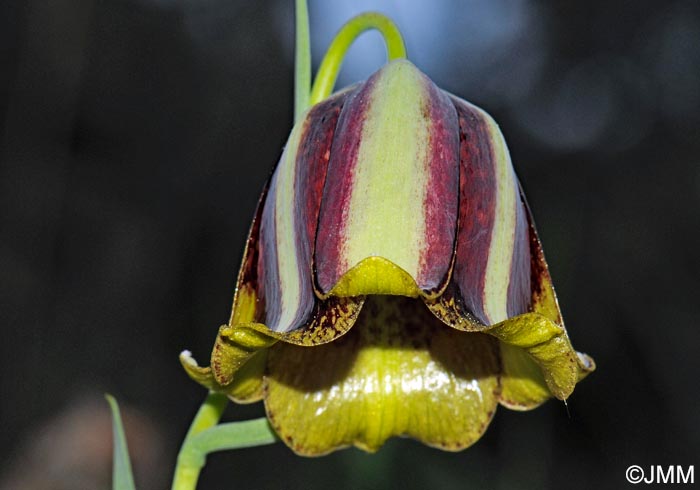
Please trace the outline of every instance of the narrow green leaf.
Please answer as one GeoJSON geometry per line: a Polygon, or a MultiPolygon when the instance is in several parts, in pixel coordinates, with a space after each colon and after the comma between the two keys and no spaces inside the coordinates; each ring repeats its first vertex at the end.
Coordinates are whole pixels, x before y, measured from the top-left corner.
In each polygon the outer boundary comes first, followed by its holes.
{"type": "Polygon", "coordinates": [[[110,394],[104,395],[110,405],[112,415],[113,425],[113,490],[135,490],[135,486],[132,473],[126,438],[125,436],[119,409],[117,402],[110,394]]]}

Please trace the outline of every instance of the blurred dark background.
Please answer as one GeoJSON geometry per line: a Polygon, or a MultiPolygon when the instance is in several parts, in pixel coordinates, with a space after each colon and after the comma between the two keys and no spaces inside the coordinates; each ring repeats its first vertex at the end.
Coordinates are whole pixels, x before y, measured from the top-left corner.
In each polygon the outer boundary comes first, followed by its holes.
{"type": "MultiPolygon", "coordinates": [[[[260,188],[278,158],[292,123],[293,1],[191,0],[11,0],[0,3],[0,272],[0,486],[4,488],[108,488],[110,466],[90,460],[110,453],[109,423],[102,392],[113,392],[124,406],[140,488],[167,489],[177,449],[204,392],[181,371],[176,355],[185,347],[205,361],[218,326],[227,320],[244,239],[260,188]],[[94,475],[77,479],[86,466],[94,475]]],[[[500,409],[483,439],[463,453],[444,453],[408,440],[393,440],[373,457],[352,449],[318,459],[296,458],[283,444],[214,455],[203,473],[200,488],[295,489],[622,488],[628,465],[695,465],[700,472],[699,320],[700,316],[700,2],[689,0],[538,1],[534,0],[310,1],[315,63],[338,27],[353,14],[375,8],[391,15],[403,31],[411,59],[444,88],[487,109],[502,126],[535,215],[574,346],[594,356],[599,369],[578,387],[567,405],[552,400],[534,412],[518,413],[500,409]]],[[[363,79],[382,64],[383,50],[379,37],[368,33],[352,50],[339,83],[363,79]]],[[[263,414],[262,405],[232,407],[228,417],[245,419],[263,414]]]]}

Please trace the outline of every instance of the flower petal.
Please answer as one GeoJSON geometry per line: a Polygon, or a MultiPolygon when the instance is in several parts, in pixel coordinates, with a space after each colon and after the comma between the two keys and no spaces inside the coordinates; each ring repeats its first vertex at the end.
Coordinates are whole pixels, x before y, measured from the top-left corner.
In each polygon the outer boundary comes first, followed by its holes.
{"type": "Polygon", "coordinates": [[[269,347],[280,340],[293,344],[312,346],[329,342],[345,334],[354,324],[364,302],[364,298],[332,298],[316,303],[314,316],[304,328],[282,333],[270,330],[266,325],[254,322],[240,323],[233,326],[225,325],[220,327],[211,356],[211,368],[214,379],[220,386],[226,386],[235,381],[239,370],[260,351],[269,347]]]}
{"type": "Polygon", "coordinates": [[[498,376],[500,370],[496,340],[484,334],[459,332],[445,327],[417,301],[402,297],[371,296],[367,302],[355,326],[348,334],[332,343],[310,349],[283,343],[276,344],[269,350],[267,374],[265,378],[265,405],[271,423],[282,439],[296,452],[303,455],[321,455],[351,444],[369,451],[376,451],[390,436],[406,436],[416,438],[427,444],[449,450],[463,449],[476,441],[486,428],[494,413],[500,392],[498,376]]]}
{"type": "MultiPolygon", "coordinates": [[[[484,329],[483,331],[514,347],[523,349],[540,366],[545,383],[552,395],[560,400],[564,400],[570,396],[577,382],[595,369],[595,364],[589,356],[575,351],[571,344],[564,328],[556,324],[548,318],[538,313],[525,313],[484,329]]],[[[531,370],[528,366],[517,365],[512,358],[510,367],[521,372],[531,370]]],[[[509,375],[513,377],[512,373],[504,373],[504,380],[509,375]]],[[[531,392],[528,396],[535,398],[535,394],[531,392]]],[[[538,379],[530,377],[531,382],[538,379]]],[[[516,387],[510,391],[516,392],[516,387]]]]}
{"type": "Polygon", "coordinates": [[[368,79],[359,90],[352,94],[343,108],[335,134],[321,208],[315,251],[316,280],[321,295],[347,296],[377,294],[434,297],[444,289],[451,266],[457,220],[458,194],[458,125],[455,109],[447,96],[407,60],[398,60],[388,64],[368,79]]]}
{"type": "MultiPolygon", "coordinates": [[[[208,367],[200,367],[188,350],[180,354],[180,362],[190,378],[210,390],[226,394],[238,403],[246,403],[258,401],[262,398],[262,379],[266,354],[263,348],[267,345],[271,345],[277,339],[267,339],[263,333],[244,335],[250,328],[242,327],[243,334],[231,335],[235,329],[241,329],[240,325],[249,325],[262,315],[262,302],[258,301],[257,288],[257,273],[259,230],[262,211],[269,186],[269,181],[263,189],[250,230],[243,255],[243,260],[238,276],[231,317],[228,325],[220,327],[215,346],[212,352],[212,365],[215,369],[208,367]],[[225,339],[221,332],[233,338],[238,338],[238,344],[225,339]]],[[[267,330],[261,324],[257,330],[267,330]]]]}
{"type": "MultiPolygon", "coordinates": [[[[501,404],[515,410],[528,410],[538,406],[551,396],[550,392],[540,367],[534,359],[524,349],[507,344],[501,342],[501,358],[503,367],[501,404]]],[[[526,213],[531,255],[530,261],[531,271],[531,304],[530,308],[533,312],[540,313],[558,325],[564,325],[549,271],[527,202],[521,188],[520,195],[526,213]]],[[[581,372],[588,373],[588,369],[584,368],[581,372]]],[[[593,365],[591,361],[591,370],[593,365]]]]}
{"type": "Polygon", "coordinates": [[[211,368],[199,367],[190,355],[181,357],[181,362],[191,378],[210,389],[228,394],[237,401],[251,401],[261,397],[262,375],[266,348],[279,340],[304,345],[313,345],[330,341],[343,334],[352,326],[362,306],[363,298],[331,298],[321,301],[314,296],[311,259],[322,190],[324,185],[332,135],[343,103],[352,89],[348,89],[311,108],[301,123],[295,126],[276,170],[263,190],[248,237],[239,274],[229,324],[221,327],[212,353],[211,368]]]}
{"type": "Polygon", "coordinates": [[[341,109],[346,100],[355,90],[351,87],[312,107],[301,122],[294,127],[279,163],[262,197],[248,240],[239,278],[230,323],[231,327],[252,322],[263,325],[271,337],[302,345],[314,345],[330,341],[345,333],[353,324],[362,306],[363,298],[329,298],[322,301],[314,296],[312,270],[312,246],[316,233],[319,211],[333,136],[341,109]]]}
{"type": "Polygon", "coordinates": [[[459,119],[460,159],[459,223],[454,268],[450,285],[437,301],[426,301],[427,306],[447,324],[462,330],[479,330],[480,326],[493,324],[527,311],[530,303],[530,256],[526,212],[519,193],[519,187],[505,142],[497,125],[490,116],[480,109],[460,99],[452,97],[459,119]]]}
{"type": "Polygon", "coordinates": [[[230,325],[253,321],[261,323],[270,330],[267,335],[292,343],[302,345],[315,345],[331,341],[343,334],[352,326],[364,302],[363,297],[318,299],[314,295],[312,272],[312,246],[316,234],[319,211],[334,131],[342,106],[354,89],[350,87],[310,109],[303,121],[294,128],[278,165],[271,179],[259,217],[260,227],[252,226],[235,300],[230,325]],[[246,311],[254,300],[257,305],[254,317],[241,318],[237,310],[246,311]]]}
{"type": "Polygon", "coordinates": [[[446,324],[460,330],[490,333],[501,340],[502,382],[501,403],[514,409],[529,409],[535,407],[551,396],[564,399],[570,395],[577,381],[595,367],[590,358],[573,350],[566,333],[542,249],[525,199],[513,169],[503,136],[493,119],[482,110],[460,99],[452,97],[459,118],[460,138],[460,195],[459,222],[454,268],[450,282],[440,298],[425,301],[429,309],[446,324]]]}
{"type": "Polygon", "coordinates": [[[289,332],[303,326],[310,319],[315,303],[312,273],[312,255],[322,191],[324,185],[333,136],[340,111],[351,90],[342,92],[311,108],[303,119],[294,126],[278,165],[271,179],[269,192],[264,204],[260,228],[257,295],[264,304],[264,315],[259,321],[275,332],[289,332]]]}
{"type": "Polygon", "coordinates": [[[224,393],[236,401],[242,403],[260,400],[261,394],[263,369],[266,356],[265,350],[280,340],[293,344],[311,346],[329,342],[346,333],[354,323],[364,301],[364,298],[332,298],[316,303],[314,318],[304,328],[284,333],[274,332],[263,324],[252,322],[220,326],[211,357],[211,367],[200,368],[188,352],[181,355],[180,359],[183,366],[191,378],[211,390],[224,393]]]}
{"type": "Polygon", "coordinates": [[[501,382],[502,390],[499,402],[505,407],[515,410],[528,410],[536,408],[552,396],[546,382],[541,368],[524,349],[506,343],[500,342],[502,371],[501,382]]]}
{"type": "Polygon", "coordinates": [[[195,381],[209,390],[225,394],[237,403],[250,403],[259,401],[263,398],[262,385],[266,356],[266,351],[262,350],[250,358],[238,371],[232,382],[225,386],[217,382],[210,367],[200,367],[188,351],[183,351],[180,355],[180,361],[187,374],[195,381]]]}
{"type": "Polygon", "coordinates": [[[528,227],[528,233],[531,255],[530,259],[531,275],[531,284],[532,294],[530,307],[532,311],[542,314],[557,324],[564,326],[563,320],[557,298],[544,254],[528,204],[521,188],[521,199],[524,204],[528,227]]]}

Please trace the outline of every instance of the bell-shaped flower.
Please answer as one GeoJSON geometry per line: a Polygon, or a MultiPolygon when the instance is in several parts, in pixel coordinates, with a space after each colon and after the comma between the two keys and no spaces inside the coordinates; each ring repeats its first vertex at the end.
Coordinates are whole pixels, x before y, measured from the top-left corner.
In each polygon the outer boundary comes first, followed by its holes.
{"type": "Polygon", "coordinates": [[[484,110],[439,89],[409,61],[390,62],[364,82],[343,90],[309,109],[293,129],[277,167],[263,193],[248,238],[229,324],[219,329],[209,368],[200,368],[186,351],[180,359],[192,379],[241,403],[263,400],[271,424],[283,440],[298,454],[321,455],[350,444],[374,452],[391,436],[408,436],[442,449],[458,450],[473,444],[486,429],[498,404],[517,410],[533,409],[551,396],[565,401],[578,381],[595,368],[591,358],[574,350],[567,335],[535,227],[498,126],[484,110]]]}

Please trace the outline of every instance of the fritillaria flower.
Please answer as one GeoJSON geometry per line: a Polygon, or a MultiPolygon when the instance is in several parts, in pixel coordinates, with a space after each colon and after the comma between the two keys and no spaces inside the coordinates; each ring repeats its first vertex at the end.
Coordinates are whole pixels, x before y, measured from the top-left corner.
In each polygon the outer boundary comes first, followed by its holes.
{"type": "Polygon", "coordinates": [[[566,401],[578,381],[595,368],[591,358],[574,350],[567,335],[537,233],[498,125],[484,110],[439,89],[409,61],[390,62],[364,82],[341,91],[310,108],[294,127],[275,171],[264,190],[250,232],[237,284],[231,320],[219,330],[209,368],[200,368],[186,351],[180,359],[194,380],[241,403],[263,400],[269,421],[282,440],[298,454],[319,455],[351,445],[374,452],[391,436],[407,436],[446,450],[460,450],[474,443],[485,432],[498,404],[517,410],[532,409],[551,397],[566,401]]]}

